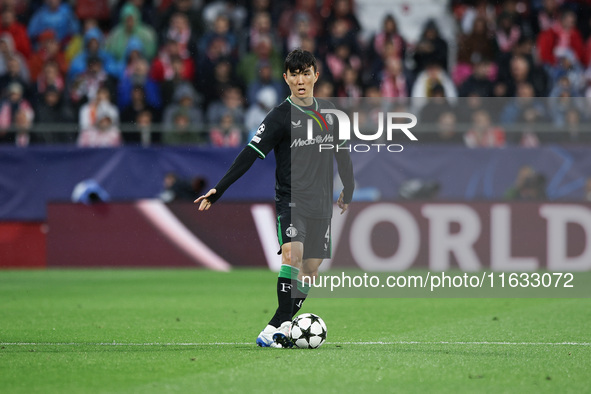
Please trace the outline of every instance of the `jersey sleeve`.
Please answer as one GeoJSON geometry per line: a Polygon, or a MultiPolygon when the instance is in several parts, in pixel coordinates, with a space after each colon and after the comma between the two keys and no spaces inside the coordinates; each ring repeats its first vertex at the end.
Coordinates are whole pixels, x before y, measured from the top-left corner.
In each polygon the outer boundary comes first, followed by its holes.
{"type": "Polygon", "coordinates": [[[285,134],[286,114],[281,112],[278,108],[274,108],[265,118],[258,128],[256,133],[247,146],[256,152],[259,158],[264,159],[267,155],[281,140],[285,134]]]}

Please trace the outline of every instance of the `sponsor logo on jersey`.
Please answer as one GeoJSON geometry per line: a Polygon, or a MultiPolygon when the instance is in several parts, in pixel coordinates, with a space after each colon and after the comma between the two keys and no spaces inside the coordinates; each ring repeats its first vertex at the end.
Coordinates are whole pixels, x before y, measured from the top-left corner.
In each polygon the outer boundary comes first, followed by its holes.
{"type": "Polygon", "coordinates": [[[319,135],[314,138],[310,139],[303,139],[299,138],[292,141],[291,148],[298,147],[308,146],[311,145],[331,143],[333,142],[333,136],[329,134],[325,134],[324,136],[319,135]]]}
{"type": "Polygon", "coordinates": [[[252,142],[257,143],[258,143],[262,140],[261,139],[259,136],[255,135],[254,137],[253,135],[252,142]]]}
{"type": "Polygon", "coordinates": [[[297,128],[302,127],[302,123],[301,119],[296,122],[295,121],[291,121],[291,123],[293,127],[293,128],[297,128]]]}

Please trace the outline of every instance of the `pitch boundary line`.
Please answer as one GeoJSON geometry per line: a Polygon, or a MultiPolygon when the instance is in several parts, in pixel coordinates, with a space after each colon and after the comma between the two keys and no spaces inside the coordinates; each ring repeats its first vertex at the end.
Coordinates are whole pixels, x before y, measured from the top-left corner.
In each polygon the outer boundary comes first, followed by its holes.
{"type": "MultiPolygon", "coordinates": [[[[518,342],[488,341],[384,341],[350,342],[325,342],[329,345],[478,345],[523,346],[576,346],[591,347],[591,342],[518,342]]],[[[45,343],[25,342],[0,342],[0,346],[129,346],[133,347],[150,346],[231,346],[254,345],[254,343],[248,342],[222,342],[200,343],[162,343],[158,342],[148,343],[132,343],[110,342],[49,342],[45,343]]]]}

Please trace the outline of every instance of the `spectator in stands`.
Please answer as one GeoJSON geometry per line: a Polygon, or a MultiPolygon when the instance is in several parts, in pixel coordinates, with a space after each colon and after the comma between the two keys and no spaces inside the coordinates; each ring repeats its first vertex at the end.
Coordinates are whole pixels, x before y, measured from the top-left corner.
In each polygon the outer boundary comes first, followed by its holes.
{"type": "Polygon", "coordinates": [[[198,53],[202,54],[208,52],[211,48],[212,45],[218,45],[221,52],[218,56],[226,57],[230,57],[234,59],[237,57],[238,41],[231,29],[230,21],[228,16],[222,13],[216,17],[212,29],[203,35],[199,43],[199,48],[198,53]]]}
{"type": "Polygon", "coordinates": [[[448,64],[448,44],[441,36],[435,20],[430,20],[426,23],[420,38],[416,46],[414,55],[415,65],[414,73],[419,75],[429,64],[437,64],[443,71],[447,70],[448,64]]]}
{"type": "Polygon", "coordinates": [[[573,97],[571,88],[570,88],[568,80],[564,80],[561,85],[556,86],[553,90],[547,102],[547,109],[555,126],[562,128],[567,124],[567,119],[572,110],[573,111],[584,113],[585,108],[583,99],[579,97],[573,97]]]}
{"type": "Polygon", "coordinates": [[[503,129],[492,124],[490,115],[487,110],[481,109],[483,110],[476,111],[473,115],[472,127],[464,136],[465,145],[470,148],[479,148],[483,147],[487,148],[498,147],[503,147],[505,144],[505,133],[503,129]]]}
{"type": "Polygon", "coordinates": [[[354,12],[353,5],[353,0],[335,0],[331,2],[325,2],[323,6],[328,3],[333,3],[329,14],[325,21],[326,25],[331,26],[337,20],[342,20],[346,25],[347,30],[356,36],[361,30],[361,26],[354,12]]]}
{"type": "Polygon", "coordinates": [[[178,120],[178,125],[175,117],[179,114],[186,118],[189,125],[194,128],[203,126],[203,116],[199,108],[195,106],[196,96],[196,92],[190,84],[184,84],[179,86],[178,86],[174,93],[174,103],[169,104],[164,110],[163,121],[165,129],[170,130],[176,128],[184,129],[184,127],[180,127],[184,124],[184,119],[178,120]]]}
{"type": "Polygon", "coordinates": [[[506,97],[514,97],[516,93],[517,86],[522,83],[532,83],[532,76],[530,72],[530,64],[525,56],[521,55],[516,55],[511,58],[509,68],[509,73],[505,78],[501,78],[506,85],[506,97]]]}
{"type": "Polygon", "coordinates": [[[489,0],[476,0],[474,5],[472,6],[468,4],[461,17],[461,21],[460,21],[462,33],[468,35],[471,33],[474,26],[475,19],[480,18],[484,19],[489,29],[493,28],[496,24],[496,10],[489,0]]]}
{"type": "Polygon", "coordinates": [[[472,122],[473,113],[481,109],[484,109],[485,105],[492,119],[497,119],[500,111],[502,110],[502,100],[487,100],[477,92],[470,92],[466,95],[459,99],[459,102],[455,110],[458,122],[462,124],[467,124],[472,122]]]}
{"type": "Polygon", "coordinates": [[[91,147],[95,148],[100,147],[116,147],[122,144],[121,132],[117,124],[118,117],[111,106],[104,105],[100,105],[97,109],[96,120],[95,124],[83,129],[80,134],[77,143],[79,147],[91,147]]]}
{"type": "Polygon", "coordinates": [[[9,33],[13,39],[16,51],[26,58],[30,57],[31,51],[31,45],[26,28],[23,24],[19,23],[16,19],[14,10],[9,7],[5,7],[0,17],[0,33],[9,33]]]}
{"type": "Polygon", "coordinates": [[[329,27],[328,33],[324,39],[324,44],[322,47],[322,52],[324,52],[325,48],[330,52],[336,52],[338,46],[343,45],[347,46],[351,54],[357,57],[360,52],[358,39],[356,33],[353,31],[349,30],[349,23],[344,19],[340,18],[334,20],[329,27]]]}
{"type": "Polygon", "coordinates": [[[26,99],[31,100],[32,94],[31,90],[30,85],[27,80],[23,79],[22,74],[21,64],[16,56],[8,57],[7,68],[4,73],[0,74],[0,92],[4,97],[6,88],[13,83],[18,83],[23,89],[23,94],[26,99]]]}
{"type": "Polygon", "coordinates": [[[295,48],[290,45],[290,42],[294,40],[289,40],[290,35],[295,34],[295,32],[302,32],[302,28],[306,30],[305,35],[316,38],[322,30],[323,22],[315,0],[296,0],[295,7],[288,7],[282,12],[279,18],[279,22],[277,26],[279,31],[280,37],[287,42],[286,50],[289,51],[295,48]],[[297,25],[303,22],[309,26],[307,27],[297,25]]]}
{"type": "Polygon", "coordinates": [[[319,98],[326,98],[335,97],[334,86],[330,80],[326,79],[319,79],[315,85],[314,90],[314,97],[319,98]]]}
{"type": "Polygon", "coordinates": [[[380,83],[380,90],[383,97],[392,97],[403,98],[408,97],[408,86],[406,77],[404,74],[402,60],[394,57],[388,57],[385,61],[385,69],[381,72],[380,83]]]}
{"type": "Polygon", "coordinates": [[[34,13],[31,20],[28,25],[28,35],[33,42],[36,42],[40,34],[47,30],[53,30],[57,35],[58,40],[62,45],[69,38],[77,33],[80,28],[79,22],[68,3],[64,3],[60,0],[45,0],[45,4],[34,13]]]}
{"type": "Polygon", "coordinates": [[[359,73],[361,70],[362,64],[361,60],[357,55],[353,53],[352,48],[344,41],[339,43],[327,53],[325,62],[326,66],[326,71],[335,85],[341,84],[342,83],[345,70],[348,67],[359,73]]]}
{"type": "MultiPolygon", "coordinates": [[[[116,24],[120,22],[121,9],[127,4],[132,4],[138,9],[140,16],[140,20],[145,24],[156,28],[156,19],[158,18],[158,14],[154,8],[154,2],[151,0],[117,0],[115,6],[111,6],[111,15],[112,25],[116,24]]],[[[113,4],[116,0],[112,0],[108,3],[113,4]]],[[[103,0],[86,0],[89,1],[105,1],[103,0]]],[[[158,29],[159,32],[163,30],[158,29]]]]}
{"type": "Polygon", "coordinates": [[[266,39],[268,36],[271,40],[273,48],[282,48],[281,42],[275,32],[272,25],[271,16],[268,12],[263,12],[254,13],[253,20],[249,31],[248,38],[249,41],[248,46],[248,51],[255,51],[257,46],[261,39],[266,39]]]}
{"type": "Polygon", "coordinates": [[[536,36],[545,31],[552,29],[556,25],[560,23],[560,15],[559,4],[558,0],[543,0],[542,8],[535,15],[535,20],[533,24],[534,28],[534,32],[536,36]]]}
{"type": "Polygon", "coordinates": [[[130,104],[125,107],[121,112],[121,123],[132,123],[136,121],[138,115],[142,112],[147,111],[154,115],[152,118],[159,119],[158,114],[158,110],[147,103],[146,98],[144,87],[141,85],[136,85],[132,87],[131,100],[130,104]]]}
{"type": "Polygon", "coordinates": [[[33,81],[37,80],[44,67],[45,64],[50,62],[55,63],[58,67],[58,71],[61,76],[65,76],[68,69],[68,65],[64,54],[60,49],[60,45],[57,39],[55,32],[51,30],[47,30],[38,36],[38,50],[33,53],[29,59],[29,69],[32,82],[33,81]]]}
{"type": "MultiPolygon", "coordinates": [[[[193,83],[192,79],[187,79],[186,70],[186,64],[180,57],[176,56],[171,59],[171,65],[170,65],[173,74],[167,79],[161,82],[160,86],[161,88],[161,97],[163,102],[171,102],[173,99],[174,92],[178,86],[187,83],[193,83]]],[[[201,101],[198,102],[201,104],[201,101]]]]}
{"type": "Polygon", "coordinates": [[[41,73],[38,77],[36,83],[34,87],[34,91],[36,96],[35,102],[40,99],[39,95],[43,94],[48,87],[53,87],[61,93],[65,90],[65,82],[61,74],[60,74],[58,66],[56,62],[50,61],[44,64],[43,69],[41,73]]]}
{"type": "Polygon", "coordinates": [[[77,108],[78,108],[86,102],[95,100],[97,96],[97,93],[102,86],[109,90],[111,98],[115,94],[116,82],[113,78],[108,75],[104,69],[101,59],[98,57],[89,57],[87,60],[87,70],[83,73],[78,75],[73,81],[69,90],[71,103],[77,108]]]}
{"type": "Polygon", "coordinates": [[[157,47],[156,35],[152,27],[142,23],[138,9],[133,4],[127,3],[121,10],[119,24],[114,27],[107,38],[105,45],[105,49],[118,61],[124,60],[128,50],[128,44],[131,38],[134,37],[140,40],[142,44],[142,54],[146,59],[150,60],[156,55],[157,47]]]}
{"type": "MultiPolygon", "coordinates": [[[[583,94],[584,82],[584,71],[573,51],[567,48],[557,48],[555,52],[557,60],[556,65],[548,67],[549,80],[553,90],[559,87],[559,82],[564,78],[568,79],[568,84],[571,89],[570,94],[575,96],[579,96],[583,94]]],[[[550,96],[557,96],[550,91],[550,96]]]]}
{"type": "Polygon", "coordinates": [[[16,59],[18,62],[18,76],[26,86],[30,83],[30,73],[25,58],[14,50],[14,42],[11,35],[8,33],[2,33],[0,36],[0,75],[3,75],[9,72],[9,64],[11,59],[16,59]]]}
{"type": "Polygon", "coordinates": [[[488,28],[485,18],[476,18],[474,22],[474,26],[471,33],[460,38],[458,46],[458,63],[453,73],[454,81],[457,85],[461,85],[472,73],[474,65],[486,62],[489,64],[496,59],[497,51],[496,42],[488,28]]]}
{"type": "Polygon", "coordinates": [[[445,111],[440,113],[437,122],[437,134],[436,139],[434,142],[438,143],[449,144],[455,144],[459,145],[463,143],[462,133],[458,132],[457,127],[457,117],[453,111],[445,111]]]}
{"type": "Polygon", "coordinates": [[[250,137],[254,136],[254,134],[267,114],[277,105],[278,97],[279,97],[273,87],[267,86],[258,91],[256,98],[249,107],[245,115],[245,125],[250,137]]]}
{"type": "Polygon", "coordinates": [[[210,1],[204,6],[202,11],[203,19],[208,26],[215,25],[218,16],[223,14],[227,16],[230,26],[236,36],[241,37],[243,33],[247,33],[243,29],[247,15],[247,11],[238,1],[214,0],[215,1],[210,1]]]}
{"type": "Polygon", "coordinates": [[[413,110],[417,114],[420,110],[427,102],[425,98],[432,97],[439,94],[439,87],[443,87],[444,96],[449,104],[454,104],[458,96],[456,88],[451,79],[444,70],[438,63],[431,63],[418,75],[412,88],[411,95],[413,98],[413,110]]]}
{"type": "Polygon", "coordinates": [[[83,51],[85,46],[84,35],[90,30],[95,28],[99,28],[98,20],[94,18],[88,18],[83,21],[82,29],[84,29],[72,37],[70,39],[63,49],[64,55],[68,64],[71,64],[72,60],[77,56],[83,51]]]}
{"type": "Polygon", "coordinates": [[[236,147],[240,145],[242,141],[242,133],[240,128],[234,121],[232,113],[228,112],[222,116],[220,123],[212,127],[210,131],[210,141],[213,147],[236,147]]]}
{"type": "Polygon", "coordinates": [[[446,98],[444,89],[442,85],[437,84],[432,87],[429,94],[429,99],[419,112],[418,117],[422,122],[429,123],[436,123],[442,113],[449,112],[453,110],[453,108],[447,100],[446,98]]]}
{"type": "MultiPolygon", "coordinates": [[[[46,126],[50,124],[56,125],[62,123],[69,123],[74,121],[75,117],[70,109],[63,101],[63,93],[53,85],[49,85],[41,94],[42,98],[36,107],[35,123],[46,126]]],[[[74,141],[72,135],[60,129],[51,130],[47,129],[42,132],[38,133],[40,142],[49,143],[68,143],[74,141]]]]}
{"type": "Polygon", "coordinates": [[[88,30],[84,35],[84,47],[80,53],[72,60],[68,73],[68,79],[72,79],[86,71],[87,65],[87,61],[89,57],[97,57],[101,59],[104,68],[107,74],[119,79],[120,71],[120,67],[112,56],[104,48],[104,38],[102,32],[96,27],[88,30]]]}
{"type": "Polygon", "coordinates": [[[303,13],[299,13],[295,15],[296,18],[294,26],[294,29],[290,32],[285,41],[286,43],[286,50],[289,51],[302,46],[302,42],[306,39],[315,39],[316,33],[313,28],[310,18],[307,14],[303,13]]]}
{"type": "Polygon", "coordinates": [[[101,110],[108,114],[113,124],[119,124],[119,113],[118,109],[111,101],[111,94],[109,89],[105,86],[100,86],[94,98],[80,108],[78,119],[80,128],[82,130],[88,129],[94,125],[96,125],[98,121],[98,116],[101,110]]]}
{"type": "Polygon", "coordinates": [[[162,99],[160,95],[160,90],[158,84],[149,77],[149,66],[147,61],[139,55],[131,59],[128,67],[119,81],[117,88],[117,104],[119,108],[124,108],[131,104],[132,98],[132,94],[134,87],[141,86],[144,91],[146,103],[151,107],[155,109],[160,110],[162,106],[162,99]]]}
{"type": "Polygon", "coordinates": [[[501,53],[511,53],[513,49],[517,44],[522,36],[522,32],[519,26],[511,15],[506,13],[501,13],[498,18],[496,33],[496,43],[498,48],[501,53]]]}
{"type": "Polygon", "coordinates": [[[483,60],[473,63],[473,71],[469,77],[462,83],[459,89],[459,97],[466,97],[474,94],[486,97],[492,97],[494,84],[492,80],[495,73],[494,66],[491,62],[483,60]]]}
{"type": "Polygon", "coordinates": [[[540,33],[537,38],[538,55],[542,63],[552,65],[556,64],[556,50],[571,49],[574,53],[581,64],[585,64],[587,57],[585,53],[585,48],[582,36],[576,26],[576,14],[568,10],[563,12],[559,23],[554,25],[549,29],[540,33]]]}
{"type": "Polygon", "coordinates": [[[148,146],[154,143],[159,143],[161,139],[161,133],[153,132],[152,113],[148,110],[144,110],[137,113],[134,123],[137,131],[136,133],[128,133],[124,134],[126,144],[138,144],[138,141],[143,146],[148,146]]]}
{"type": "Polygon", "coordinates": [[[34,112],[31,105],[23,96],[23,86],[16,82],[14,82],[9,85],[7,90],[8,94],[6,98],[0,102],[0,132],[5,132],[10,128],[15,126],[16,116],[20,111],[26,118],[27,122],[31,123],[34,119],[34,112]]]}
{"type": "Polygon", "coordinates": [[[150,72],[150,78],[158,83],[173,80],[175,77],[191,83],[194,79],[195,67],[193,59],[188,56],[188,52],[183,53],[181,42],[175,37],[169,36],[159,52],[157,57],[153,60],[150,72]],[[172,63],[177,63],[176,71],[172,63]]]}
{"type": "Polygon", "coordinates": [[[400,34],[398,30],[398,26],[396,21],[392,14],[389,14],[384,18],[382,30],[377,33],[372,40],[371,50],[373,50],[378,57],[384,58],[386,54],[386,45],[390,43],[393,49],[389,55],[400,60],[403,60],[405,55],[407,45],[404,39],[400,34]]]}
{"type": "Polygon", "coordinates": [[[184,14],[188,19],[189,24],[191,28],[192,35],[199,38],[203,34],[205,29],[201,13],[198,7],[193,5],[198,3],[189,0],[173,0],[171,4],[164,11],[161,18],[157,24],[157,31],[166,31],[170,25],[170,21],[175,14],[184,14]]]}
{"type": "Polygon", "coordinates": [[[210,105],[207,111],[207,120],[209,124],[217,124],[221,122],[223,116],[229,113],[237,124],[243,124],[244,120],[244,110],[243,103],[244,99],[241,92],[240,88],[235,86],[227,86],[223,91],[221,100],[215,102],[210,105]]]}
{"type": "Polygon", "coordinates": [[[254,52],[246,54],[240,61],[237,67],[237,75],[247,85],[255,81],[257,78],[259,67],[261,63],[269,63],[272,71],[272,79],[278,79],[282,77],[283,69],[283,61],[278,53],[275,52],[272,46],[272,39],[268,35],[267,37],[260,37],[254,52]]]}
{"type": "Polygon", "coordinates": [[[186,108],[178,108],[171,114],[172,122],[172,127],[167,128],[162,137],[165,144],[170,145],[186,145],[199,143],[202,139],[198,133],[199,129],[198,130],[199,125],[191,122],[189,113],[186,108]]]}
{"type": "Polygon", "coordinates": [[[252,104],[256,103],[258,94],[260,91],[268,87],[274,90],[277,97],[282,97],[286,94],[285,89],[285,83],[281,77],[277,77],[273,75],[273,71],[270,62],[264,61],[259,63],[257,78],[247,86],[247,101],[252,104]]]}
{"type": "Polygon", "coordinates": [[[360,72],[356,69],[348,65],[347,65],[343,73],[343,77],[341,81],[337,84],[336,89],[336,96],[339,97],[362,98],[363,94],[360,72]]]}
{"type": "Polygon", "coordinates": [[[15,131],[16,135],[16,146],[21,147],[27,147],[31,143],[37,143],[36,136],[31,136],[32,119],[27,111],[22,110],[18,110],[15,115],[14,124],[15,131]]]}
{"type": "Polygon", "coordinates": [[[161,38],[161,43],[166,43],[167,40],[172,40],[178,43],[178,54],[183,60],[188,59],[192,59],[196,54],[198,38],[192,29],[187,15],[179,12],[172,15],[168,28],[163,32],[164,34],[161,38]]]}
{"type": "Polygon", "coordinates": [[[501,123],[505,125],[511,125],[517,123],[529,123],[542,122],[546,120],[545,114],[546,110],[542,102],[536,99],[533,87],[530,83],[522,82],[517,86],[517,96],[509,101],[503,110],[500,119],[501,123]]]}

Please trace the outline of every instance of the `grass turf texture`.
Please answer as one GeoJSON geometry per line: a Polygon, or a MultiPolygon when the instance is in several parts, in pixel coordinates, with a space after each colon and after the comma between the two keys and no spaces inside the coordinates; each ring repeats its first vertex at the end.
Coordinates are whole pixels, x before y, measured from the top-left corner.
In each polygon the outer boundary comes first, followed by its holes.
{"type": "Polygon", "coordinates": [[[309,299],[301,311],[319,314],[328,325],[328,342],[318,350],[257,348],[253,342],[275,308],[275,275],[265,270],[235,270],[231,274],[197,270],[48,270],[44,271],[2,271],[0,277],[0,393],[126,392],[256,392],[279,391],[284,383],[293,392],[589,392],[591,385],[591,346],[540,344],[568,342],[591,343],[591,299],[309,299]],[[348,343],[382,341],[390,344],[348,343]],[[509,342],[513,344],[494,344],[490,342],[509,342]],[[489,342],[465,344],[458,342],[489,342]]]}

